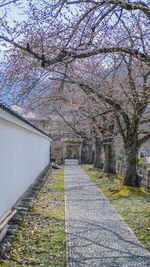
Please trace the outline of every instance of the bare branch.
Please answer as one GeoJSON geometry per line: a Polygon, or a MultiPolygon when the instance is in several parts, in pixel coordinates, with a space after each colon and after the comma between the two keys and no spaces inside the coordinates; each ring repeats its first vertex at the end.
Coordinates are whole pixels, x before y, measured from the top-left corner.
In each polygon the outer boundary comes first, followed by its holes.
{"type": "Polygon", "coordinates": [[[103,5],[115,4],[115,5],[120,7],[126,10],[140,10],[146,15],[149,20],[150,20],[150,9],[147,5],[147,4],[141,1],[140,2],[134,1],[136,2],[128,2],[124,0],[108,0],[99,2],[90,0],[81,0],[77,1],[66,1],[66,4],[70,5],[73,4],[81,4],[81,3],[85,4],[92,3],[90,4],[105,6],[103,5]]]}
{"type": "Polygon", "coordinates": [[[118,115],[116,115],[117,122],[119,130],[123,138],[123,140],[125,140],[125,136],[124,131],[121,124],[120,119],[118,115]]]}
{"type": "Polygon", "coordinates": [[[143,137],[144,138],[139,139],[139,147],[144,143],[150,139],[150,133],[148,133],[148,134],[143,137]]]}
{"type": "Polygon", "coordinates": [[[13,3],[15,3],[19,1],[20,0],[13,0],[11,1],[10,1],[6,3],[4,3],[0,5],[0,8],[10,4],[13,3]]]}
{"type": "Polygon", "coordinates": [[[150,119],[147,119],[140,121],[140,124],[143,124],[150,123],[150,119]]]}
{"type": "MultiPolygon", "coordinates": [[[[68,57],[74,59],[81,59],[90,57],[95,55],[112,53],[119,52],[126,53],[131,55],[139,60],[143,61],[144,62],[150,66],[150,56],[149,56],[146,54],[139,52],[138,50],[127,47],[112,47],[110,48],[103,48],[97,49],[83,53],[79,53],[65,50],[62,50],[58,55],[51,59],[48,59],[45,55],[44,60],[45,66],[50,66],[62,61],[63,60],[68,57]]],[[[23,46],[13,40],[11,40],[8,38],[1,35],[0,38],[7,42],[24,51],[25,51],[31,55],[35,58],[43,62],[43,54],[40,54],[33,51],[32,48],[23,46]]]]}
{"type": "Polygon", "coordinates": [[[88,52],[76,54],[75,53],[71,56],[74,58],[86,58],[94,55],[103,54],[119,52],[126,53],[133,56],[134,57],[148,64],[149,66],[150,64],[150,56],[149,56],[146,54],[139,52],[138,50],[127,47],[113,47],[109,48],[102,48],[93,50],[88,52]]]}

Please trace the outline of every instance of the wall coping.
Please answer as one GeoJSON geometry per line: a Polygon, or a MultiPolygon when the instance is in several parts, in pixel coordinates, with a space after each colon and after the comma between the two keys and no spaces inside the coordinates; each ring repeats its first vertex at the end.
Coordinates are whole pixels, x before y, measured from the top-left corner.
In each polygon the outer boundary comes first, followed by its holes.
{"type": "Polygon", "coordinates": [[[6,112],[18,119],[23,122],[27,124],[39,132],[43,134],[49,138],[49,139],[53,140],[51,135],[50,135],[46,133],[38,127],[36,126],[32,123],[26,119],[17,112],[13,110],[7,105],[3,102],[0,101],[0,109],[1,109],[6,112]]]}

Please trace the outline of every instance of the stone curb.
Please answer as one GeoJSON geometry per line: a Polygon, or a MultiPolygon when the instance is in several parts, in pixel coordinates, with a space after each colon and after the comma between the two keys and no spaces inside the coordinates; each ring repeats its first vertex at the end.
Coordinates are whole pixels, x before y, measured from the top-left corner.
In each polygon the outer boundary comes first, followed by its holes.
{"type": "Polygon", "coordinates": [[[13,218],[9,221],[8,225],[9,227],[6,235],[0,244],[0,259],[5,259],[6,257],[6,253],[8,253],[9,252],[11,247],[11,243],[14,237],[19,229],[22,222],[23,222],[24,218],[30,210],[33,204],[33,201],[37,195],[39,191],[45,182],[48,177],[49,173],[51,170],[51,164],[50,162],[39,175],[36,179],[29,187],[21,196],[14,205],[13,204],[12,210],[16,209],[18,211],[17,212],[13,218]]]}

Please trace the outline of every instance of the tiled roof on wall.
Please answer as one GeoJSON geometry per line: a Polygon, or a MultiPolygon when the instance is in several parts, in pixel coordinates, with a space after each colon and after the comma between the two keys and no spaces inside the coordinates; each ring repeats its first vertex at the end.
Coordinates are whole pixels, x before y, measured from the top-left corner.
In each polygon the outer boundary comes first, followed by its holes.
{"type": "Polygon", "coordinates": [[[29,110],[19,105],[14,104],[10,106],[11,109],[17,112],[26,119],[28,120],[37,121],[41,121],[39,120],[45,121],[49,121],[49,119],[45,116],[42,115],[44,114],[39,113],[36,111],[29,110]]]}
{"type": "Polygon", "coordinates": [[[3,102],[0,101],[0,108],[10,114],[22,121],[29,125],[43,134],[52,139],[51,135],[49,135],[42,130],[26,119],[18,113],[15,111],[14,111],[7,105],[3,102]]]}

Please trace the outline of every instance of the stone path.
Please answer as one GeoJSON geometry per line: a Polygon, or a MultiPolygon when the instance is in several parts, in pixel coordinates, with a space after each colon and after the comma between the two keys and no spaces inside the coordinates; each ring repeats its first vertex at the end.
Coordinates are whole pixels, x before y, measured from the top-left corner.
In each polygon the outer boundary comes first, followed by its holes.
{"type": "Polygon", "coordinates": [[[135,236],[124,222],[121,217],[110,203],[105,197],[97,188],[86,173],[82,169],[75,160],[66,160],[65,165],[65,179],[66,201],[66,220],[67,242],[67,249],[68,267],[78,267],[82,266],[99,267],[132,267],[139,266],[141,267],[150,266],[150,256],[147,251],[140,245],[135,236]]]}

